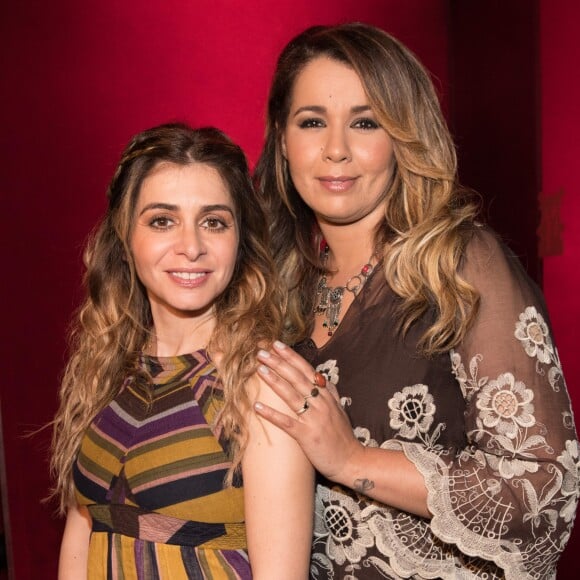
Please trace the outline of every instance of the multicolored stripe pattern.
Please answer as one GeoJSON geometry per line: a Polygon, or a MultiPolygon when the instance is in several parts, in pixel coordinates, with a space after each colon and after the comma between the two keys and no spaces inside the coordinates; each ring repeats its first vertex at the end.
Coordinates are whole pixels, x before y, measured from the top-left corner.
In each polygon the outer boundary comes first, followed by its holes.
{"type": "Polygon", "coordinates": [[[140,365],[152,378],[152,384],[144,385],[128,382],[117,397],[97,416],[84,437],[74,471],[78,503],[89,508],[93,521],[89,560],[89,579],[245,579],[251,576],[246,550],[242,488],[238,481],[230,488],[224,486],[224,478],[230,465],[227,443],[213,424],[223,402],[223,394],[215,367],[204,350],[190,354],[166,358],[142,356],[140,365]]]}

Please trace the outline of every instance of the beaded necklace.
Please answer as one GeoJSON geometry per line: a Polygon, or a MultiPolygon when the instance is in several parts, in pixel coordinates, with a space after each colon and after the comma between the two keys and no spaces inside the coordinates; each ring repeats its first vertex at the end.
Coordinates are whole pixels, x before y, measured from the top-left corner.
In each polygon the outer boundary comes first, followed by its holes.
{"type": "MultiPolygon", "coordinates": [[[[328,336],[332,336],[340,322],[339,317],[345,291],[349,291],[356,297],[375,268],[371,263],[374,252],[358,273],[349,278],[344,286],[329,287],[327,284],[327,278],[326,274],[321,276],[318,284],[316,295],[316,303],[314,307],[314,315],[324,315],[323,327],[327,329],[328,336]]],[[[325,245],[321,257],[323,264],[326,264],[329,252],[329,246],[325,245]]]]}

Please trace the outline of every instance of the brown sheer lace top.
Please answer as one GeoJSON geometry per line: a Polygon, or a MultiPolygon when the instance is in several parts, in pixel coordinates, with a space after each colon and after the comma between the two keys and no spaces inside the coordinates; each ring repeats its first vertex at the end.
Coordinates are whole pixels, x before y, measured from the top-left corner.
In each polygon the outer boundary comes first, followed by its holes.
{"type": "Polygon", "coordinates": [[[461,345],[453,351],[429,359],[417,354],[417,339],[431,321],[432,313],[426,316],[402,339],[397,331],[396,312],[400,300],[387,285],[378,267],[346,313],[331,339],[319,349],[310,339],[296,349],[336,384],[355,433],[365,445],[402,450],[425,477],[432,520],[426,520],[368,499],[363,495],[321,479],[317,485],[315,531],[311,569],[313,578],[381,579],[386,578],[548,578],[554,576],[556,562],[569,537],[578,499],[579,449],[570,404],[542,295],[513,255],[487,230],[479,229],[468,245],[461,274],[480,293],[481,301],[478,317],[461,345]]]}

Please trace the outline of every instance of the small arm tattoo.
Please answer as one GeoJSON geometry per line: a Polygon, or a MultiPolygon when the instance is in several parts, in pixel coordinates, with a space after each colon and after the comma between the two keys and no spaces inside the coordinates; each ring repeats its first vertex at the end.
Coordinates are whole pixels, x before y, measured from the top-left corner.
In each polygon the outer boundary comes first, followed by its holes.
{"type": "Polygon", "coordinates": [[[368,479],[364,478],[362,479],[356,479],[353,486],[354,490],[359,492],[366,493],[374,488],[374,482],[368,479]]]}

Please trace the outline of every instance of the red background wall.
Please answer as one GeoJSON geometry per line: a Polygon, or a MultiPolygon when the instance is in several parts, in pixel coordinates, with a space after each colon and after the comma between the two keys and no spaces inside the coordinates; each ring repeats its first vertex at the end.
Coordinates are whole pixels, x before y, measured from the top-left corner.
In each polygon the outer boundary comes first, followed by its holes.
{"type": "MultiPolygon", "coordinates": [[[[52,3],[33,0],[5,4],[0,21],[0,81],[2,85],[0,109],[0,191],[5,218],[2,230],[2,291],[5,376],[0,386],[6,475],[3,497],[11,547],[12,577],[19,579],[54,578],[62,523],[51,515],[54,506],[39,503],[48,489],[47,461],[48,432],[26,438],[24,434],[48,422],[56,410],[56,390],[65,355],[66,326],[79,297],[80,255],[84,239],[104,208],[104,192],[120,152],[131,134],[162,121],[182,119],[196,125],[215,124],[224,129],[245,148],[252,163],[257,159],[262,140],[265,99],[277,53],[295,33],[312,24],[359,20],[379,25],[409,45],[435,75],[451,120],[453,116],[455,22],[451,16],[459,3],[440,0],[279,0],[274,3],[264,0],[150,0],[146,2],[117,2],[113,0],[58,0],[52,3]]],[[[572,23],[580,18],[580,9],[571,1],[541,2],[543,122],[544,192],[565,187],[565,254],[545,260],[546,290],[570,390],[578,398],[579,361],[573,359],[572,346],[580,316],[571,296],[578,296],[578,279],[571,276],[571,264],[578,264],[571,227],[580,212],[577,187],[573,179],[574,137],[568,129],[579,90],[566,73],[578,62],[578,48],[572,45],[572,23]]],[[[518,213],[538,215],[533,203],[518,205],[518,213]]],[[[518,102],[511,99],[504,105],[518,116],[518,102]]],[[[490,147],[498,146],[483,134],[480,139],[490,147]]],[[[516,158],[512,162],[525,170],[528,163],[516,158]]],[[[486,3],[473,2],[474,9],[486,3]]]]}

